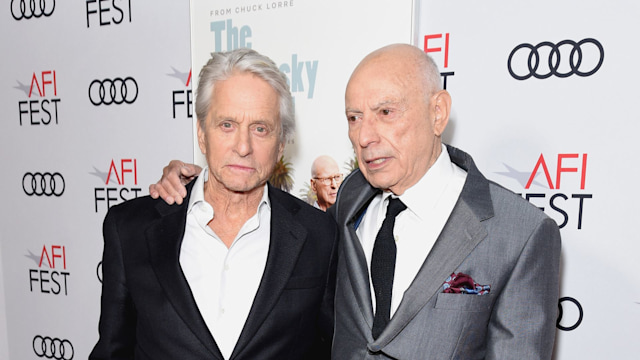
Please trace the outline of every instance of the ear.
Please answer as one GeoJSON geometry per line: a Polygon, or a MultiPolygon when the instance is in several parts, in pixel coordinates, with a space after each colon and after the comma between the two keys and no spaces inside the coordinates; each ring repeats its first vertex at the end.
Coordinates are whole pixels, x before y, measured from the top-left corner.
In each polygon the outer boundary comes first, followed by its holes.
{"type": "Polygon", "coordinates": [[[311,188],[314,193],[318,193],[317,192],[316,180],[315,182],[314,179],[310,179],[311,188]]]}
{"type": "Polygon", "coordinates": [[[433,95],[431,100],[433,115],[434,113],[434,132],[436,136],[441,136],[447,126],[450,114],[451,104],[451,97],[449,93],[445,90],[441,90],[433,95]]]}
{"type": "Polygon", "coordinates": [[[284,148],[285,146],[284,141],[283,141],[279,143],[278,147],[278,151],[277,160],[279,161],[282,156],[283,156],[284,148]]]}
{"type": "MultiPolygon", "coordinates": [[[[206,155],[206,137],[204,129],[201,128],[201,120],[200,122],[198,118],[197,123],[197,132],[198,144],[202,154],[206,155]]],[[[206,124],[206,119],[205,122],[206,124]]]]}

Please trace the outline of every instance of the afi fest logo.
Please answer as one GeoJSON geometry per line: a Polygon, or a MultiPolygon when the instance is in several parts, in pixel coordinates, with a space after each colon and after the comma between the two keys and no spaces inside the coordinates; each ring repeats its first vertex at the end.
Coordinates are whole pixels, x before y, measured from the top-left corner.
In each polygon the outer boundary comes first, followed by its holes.
{"type": "Polygon", "coordinates": [[[95,212],[98,213],[99,208],[107,210],[112,206],[125,201],[136,198],[141,195],[142,188],[137,187],[138,183],[137,170],[137,159],[133,158],[127,159],[112,159],[106,172],[99,170],[95,167],[90,174],[100,178],[104,186],[94,188],[94,196],[95,212]]]}
{"type": "MultiPolygon", "coordinates": [[[[304,60],[297,54],[291,54],[291,63],[284,63],[279,66],[279,70],[287,75],[291,92],[294,97],[298,94],[306,95],[306,99],[312,99],[314,95],[315,86],[319,62],[318,60],[304,60]]],[[[215,21],[210,22],[210,29],[214,36],[214,52],[229,51],[239,48],[252,48],[252,43],[249,41],[252,36],[252,30],[250,26],[244,25],[239,27],[234,25],[231,19],[215,21]]]]}
{"type": "Polygon", "coordinates": [[[86,0],[86,18],[87,28],[95,25],[100,26],[119,25],[125,22],[131,23],[132,19],[131,14],[131,0],[86,0]]]}
{"type": "Polygon", "coordinates": [[[184,86],[184,88],[172,91],[172,97],[173,119],[177,118],[176,117],[176,109],[185,109],[179,111],[184,111],[186,115],[186,118],[191,119],[192,117],[192,102],[193,104],[192,93],[191,85],[192,73],[190,68],[188,72],[181,72],[172,66],[171,68],[173,72],[166,75],[177,78],[184,86]]]}
{"type": "Polygon", "coordinates": [[[25,94],[26,99],[18,102],[19,122],[20,126],[34,126],[59,124],[58,111],[58,105],[61,101],[57,92],[57,79],[55,70],[46,70],[32,73],[31,79],[28,83],[24,83],[17,81],[18,85],[13,87],[25,94]]]}
{"type": "Polygon", "coordinates": [[[541,154],[537,160],[531,162],[531,170],[522,172],[504,164],[508,171],[496,173],[515,179],[528,191],[523,193],[522,196],[555,219],[561,218],[558,222],[560,229],[570,224],[580,230],[583,225],[583,217],[586,205],[587,199],[592,199],[592,194],[583,193],[586,187],[588,154],[570,153],[563,153],[555,155],[541,154]],[[555,166],[549,162],[555,160],[555,166]]]}
{"type": "Polygon", "coordinates": [[[71,275],[67,270],[66,246],[58,245],[52,245],[44,244],[38,255],[30,251],[25,256],[33,260],[38,268],[29,269],[29,273],[30,291],[46,294],[61,295],[68,295],[67,278],[71,275]]]}
{"type": "Polygon", "coordinates": [[[440,56],[442,56],[441,75],[443,82],[443,88],[447,90],[447,80],[449,76],[453,76],[456,74],[452,71],[449,71],[449,57],[450,35],[448,32],[443,34],[432,34],[424,36],[424,46],[423,50],[438,62],[440,61],[440,56]],[[435,53],[440,53],[437,57],[435,53]]]}

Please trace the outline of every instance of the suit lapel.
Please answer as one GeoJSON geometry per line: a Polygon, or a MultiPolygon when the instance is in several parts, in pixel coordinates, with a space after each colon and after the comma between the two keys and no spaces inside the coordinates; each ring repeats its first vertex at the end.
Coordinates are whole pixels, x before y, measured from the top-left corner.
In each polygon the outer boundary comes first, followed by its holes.
{"type": "Polygon", "coordinates": [[[294,215],[300,207],[298,203],[283,201],[281,192],[270,186],[268,191],[271,204],[271,223],[269,253],[262,278],[250,311],[237,343],[231,356],[232,359],[237,358],[248,345],[277,302],[288,281],[292,274],[307,236],[307,230],[295,220],[294,215]]]}
{"type": "Polygon", "coordinates": [[[442,285],[447,278],[488,234],[486,229],[481,222],[493,216],[493,207],[489,191],[489,183],[477,169],[470,156],[455,148],[449,147],[448,151],[453,162],[467,171],[467,178],[457,203],[445,226],[411,285],[405,292],[398,308],[387,327],[378,339],[370,346],[371,350],[375,351],[385,346],[399,334],[402,330],[435,295],[442,291],[442,285]]]}
{"type": "Polygon", "coordinates": [[[457,205],[448,222],[409,288],[405,292],[398,308],[385,330],[374,344],[381,348],[398,335],[402,330],[437,293],[442,291],[442,285],[449,275],[456,269],[475,247],[487,234],[486,230],[474,216],[465,203],[457,205]]]}
{"type": "Polygon", "coordinates": [[[342,233],[346,234],[341,245],[343,249],[342,255],[347,268],[347,272],[356,301],[365,321],[370,328],[373,324],[373,314],[371,294],[369,282],[369,273],[364,252],[356,233],[355,225],[361,215],[378,191],[367,182],[359,170],[356,170],[352,176],[344,180],[349,186],[341,186],[339,197],[341,200],[336,208],[336,216],[342,233]],[[352,190],[344,192],[341,189],[348,189],[352,190]]]}
{"type": "Polygon", "coordinates": [[[162,202],[158,204],[157,209],[162,217],[154,223],[145,231],[150,257],[151,265],[164,292],[176,311],[187,326],[206,347],[216,359],[224,359],[221,354],[198,309],[190,288],[180,266],[179,259],[181,243],[183,238],[186,221],[186,213],[188,201],[188,196],[181,206],[169,206],[162,202]]]}

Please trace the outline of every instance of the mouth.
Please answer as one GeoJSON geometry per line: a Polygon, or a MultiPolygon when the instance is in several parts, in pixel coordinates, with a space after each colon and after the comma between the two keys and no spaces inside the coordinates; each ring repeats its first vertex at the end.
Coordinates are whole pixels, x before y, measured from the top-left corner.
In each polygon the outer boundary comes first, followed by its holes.
{"type": "Polygon", "coordinates": [[[378,157],[380,158],[366,159],[365,158],[365,163],[367,167],[373,170],[381,167],[391,158],[385,157],[378,157]]]}
{"type": "Polygon", "coordinates": [[[226,166],[232,170],[237,171],[249,172],[255,170],[251,167],[238,164],[230,164],[226,166]]]}

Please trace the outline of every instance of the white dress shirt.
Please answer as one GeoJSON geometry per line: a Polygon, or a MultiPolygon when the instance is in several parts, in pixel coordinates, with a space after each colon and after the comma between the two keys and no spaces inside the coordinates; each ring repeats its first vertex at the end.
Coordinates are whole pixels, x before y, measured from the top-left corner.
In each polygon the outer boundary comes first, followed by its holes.
{"type": "Polygon", "coordinates": [[[204,168],[195,182],[188,205],[186,227],[180,253],[180,264],[190,287],[199,310],[203,317],[224,358],[228,359],[231,355],[246,321],[263,274],[269,249],[271,208],[268,196],[268,188],[265,184],[263,196],[255,215],[244,224],[229,249],[207,224],[214,218],[213,207],[204,200],[204,184],[207,180],[208,168],[204,168]]]}
{"type": "MultiPolygon", "coordinates": [[[[391,302],[391,317],[395,313],[402,299],[404,293],[416,276],[447,221],[459,197],[466,179],[466,172],[451,162],[446,146],[442,145],[442,152],[433,165],[417,184],[406,190],[399,198],[408,208],[397,216],[394,229],[397,251],[391,302]]],[[[383,192],[375,197],[371,202],[357,230],[357,234],[359,238],[366,257],[367,269],[371,268],[371,258],[376,236],[385,217],[389,196],[397,197],[390,192],[383,192]]],[[[376,308],[375,294],[371,280],[371,271],[369,271],[369,280],[374,312],[376,308]]]]}

